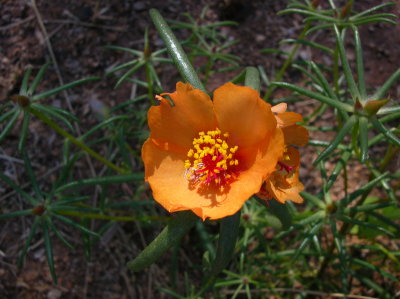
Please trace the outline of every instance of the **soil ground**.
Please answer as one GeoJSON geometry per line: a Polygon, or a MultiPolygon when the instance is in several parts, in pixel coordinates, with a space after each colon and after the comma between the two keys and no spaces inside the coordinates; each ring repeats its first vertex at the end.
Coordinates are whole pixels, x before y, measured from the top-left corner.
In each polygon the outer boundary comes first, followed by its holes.
{"type": "MultiPolygon", "coordinates": [[[[287,1],[274,0],[270,1],[213,0],[193,1],[166,0],[142,1],[113,0],[51,1],[37,1],[38,13],[34,11],[31,1],[15,0],[1,0],[0,5],[0,104],[8,101],[10,96],[18,91],[22,74],[30,64],[36,72],[46,61],[54,61],[40,87],[42,91],[60,85],[60,79],[65,83],[91,76],[104,77],[104,72],[112,66],[128,60],[119,52],[104,49],[104,45],[115,45],[137,49],[142,49],[144,30],[149,27],[151,44],[156,48],[160,46],[160,39],[149,18],[148,9],[157,8],[168,19],[186,21],[182,13],[188,12],[197,19],[205,6],[209,6],[204,21],[232,20],[238,22],[238,27],[224,27],[224,34],[241,42],[231,48],[230,52],[240,57],[242,67],[262,65],[270,75],[282,64],[282,57],[276,55],[259,53],[263,48],[279,48],[279,40],[296,37],[301,29],[301,16],[277,16],[276,13],[286,7],[287,1]],[[44,25],[46,34],[40,26],[41,21],[44,25]]],[[[31,219],[19,219],[2,222],[0,228],[0,298],[162,298],[167,297],[158,291],[158,287],[168,287],[170,277],[162,260],[142,273],[134,274],[128,272],[125,267],[126,262],[134,257],[158,233],[153,229],[142,228],[139,224],[116,224],[93,250],[91,260],[86,260],[80,245],[74,252],[56,242],[54,247],[56,270],[60,280],[57,286],[52,284],[46,262],[43,241],[38,239],[33,243],[22,271],[17,270],[15,264],[31,223],[31,219]]],[[[400,27],[388,24],[373,24],[362,27],[361,34],[363,42],[367,85],[371,88],[381,85],[399,66],[400,48],[400,27]]],[[[126,84],[115,90],[113,80],[104,79],[99,82],[86,84],[73,89],[68,96],[83,129],[92,127],[96,123],[92,101],[99,101],[111,107],[131,97],[132,87],[126,84]]],[[[59,160],[61,140],[38,122],[32,121],[30,154],[34,159],[34,169],[38,177],[50,179],[59,160]]],[[[17,179],[24,176],[20,157],[16,157],[17,129],[0,146],[0,170],[17,179]]],[[[301,176],[307,190],[312,193],[320,186],[319,176],[310,164],[317,154],[310,148],[304,148],[302,160],[303,168],[301,176]]],[[[23,207],[22,201],[6,186],[0,185],[0,210],[5,213],[23,207]]],[[[359,164],[353,164],[349,179],[354,183],[349,188],[355,189],[367,181],[367,176],[359,164]]],[[[159,75],[164,86],[173,91],[177,73],[170,67],[159,75]]],[[[311,100],[296,104],[296,111],[306,115],[316,103],[311,100]]],[[[211,91],[231,78],[218,75],[210,79],[208,87],[211,91]]],[[[382,2],[377,0],[357,1],[354,8],[359,11],[382,2]]],[[[67,109],[66,100],[61,94],[50,99],[50,104],[67,109]]],[[[321,58],[318,52],[303,49],[300,54],[317,61],[321,58]]],[[[301,77],[296,71],[290,70],[285,79],[291,82],[301,81],[301,77]]],[[[314,38],[332,46],[333,39],[322,35],[314,38]]],[[[311,133],[311,138],[328,140],[333,136],[311,133]]],[[[390,95],[394,99],[399,99],[400,88],[393,88],[390,95]]],[[[388,10],[400,16],[400,2],[388,10]]],[[[332,113],[321,119],[326,125],[334,121],[332,113]]],[[[277,90],[273,96],[278,97],[286,95],[285,91],[277,90]]],[[[335,196],[340,198],[342,187],[338,183],[335,196]]],[[[193,253],[192,260],[202,258],[193,253]]],[[[82,167],[80,175],[84,177],[86,172],[82,167]]],[[[125,186],[129,192],[134,192],[131,186],[125,186]]]]}

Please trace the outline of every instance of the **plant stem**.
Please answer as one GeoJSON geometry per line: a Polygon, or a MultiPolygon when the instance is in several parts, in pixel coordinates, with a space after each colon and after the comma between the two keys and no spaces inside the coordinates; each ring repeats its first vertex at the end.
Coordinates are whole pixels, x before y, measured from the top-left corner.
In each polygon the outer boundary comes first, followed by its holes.
{"type": "Polygon", "coordinates": [[[91,156],[109,167],[113,169],[117,172],[122,174],[126,174],[128,172],[124,169],[120,168],[97,153],[84,144],[82,141],[76,138],[64,130],[53,121],[39,111],[35,109],[29,108],[30,113],[34,115],[53,129],[58,133],[64,137],[91,156]]]}

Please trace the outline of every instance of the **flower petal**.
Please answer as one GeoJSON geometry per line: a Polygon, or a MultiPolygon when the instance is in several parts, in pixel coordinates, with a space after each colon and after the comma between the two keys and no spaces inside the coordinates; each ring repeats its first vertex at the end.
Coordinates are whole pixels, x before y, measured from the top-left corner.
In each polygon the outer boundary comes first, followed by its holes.
{"type": "Polygon", "coordinates": [[[148,120],[151,133],[150,137],[157,146],[166,150],[181,152],[187,151],[192,145],[193,138],[196,137],[199,131],[214,129],[216,124],[212,102],[209,96],[205,93],[197,89],[194,89],[190,84],[186,83],[178,82],[176,86],[176,91],[172,93],[162,94],[171,96],[175,106],[171,106],[168,100],[158,97],[161,101],[159,106],[153,106],[149,109],[148,116],[148,120]]]}
{"type": "Polygon", "coordinates": [[[284,113],[286,111],[287,107],[287,103],[279,103],[279,104],[272,106],[271,111],[274,113],[284,113]]]}
{"type": "Polygon", "coordinates": [[[283,128],[294,125],[298,122],[304,121],[301,115],[297,113],[293,112],[283,112],[285,113],[280,113],[274,117],[277,119],[278,127],[283,128]]]}
{"type": "Polygon", "coordinates": [[[305,127],[298,125],[294,125],[292,126],[286,127],[282,129],[284,134],[285,142],[288,145],[305,146],[308,142],[308,138],[309,134],[307,129],[305,127]]]}
{"type": "Polygon", "coordinates": [[[298,176],[298,171],[293,174],[291,178],[287,178],[285,184],[273,184],[272,181],[266,181],[266,188],[271,195],[279,202],[284,203],[287,201],[292,201],[296,203],[302,203],[303,199],[299,194],[304,188],[303,184],[299,181],[298,176]]]}
{"type": "Polygon", "coordinates": [[[201,186],[190,186],[189,182],[185,176],[184,160],[187,156],[179,153],[166,151],[159,148],[151,139],[147,140],[143,146],[142,153],[142,157],[146,166],[145,171],[145,179],[149,183],[153,193],[154,199],[170,212],[174,212],[184,210],[191,210],[203,220],[207,218],[214,219],[222,218],[236,213],[242,206],[244,202],[259,190],[263,181],[265,174],[272,172],[283,149],[283,136],[281,130],[276,130],[276,133],[268,140],[262,143],[256,156],[254,157],[252,165],[247,169],[243,169],[236,180],[231,183],[225,190],[221,191],[208,186],[206,189],[201,186]]]}
{"type": "Polygon", "coordinates": [[[276,120],[271,110],[271,106],[262,100],[259,96],[258,92],[248,87],[238,86],[231,83],[227,83],[215,90],[214,95],[214,109],[216,114],[218,125],[222,132],[226,132],[230,133],[229,142],[231,144],[237,145],[241,148],[252,147],[265,138],[267,134],[276,128],[276,120]]]}
{"type": "MultiPolygon", "coordinates": [[[[226,195],[220,195],[224,198],[217,200],[222,203],[218,207],[212,205],[203,207],[203,214],[212,219],[216,219],[235,214],[242,206],[246,200],[259,191],[265,177],[270,175],[275,169],[276,164],[282,153],[284,146],[283,135],[281,130],[276,130],[272,136],[261,144],[257,154],[251,166],[247,169],[241,172],[237,180],[231,183],[230,187],[226,195]]],[[[247,158],[248,162],[241,159],[241,162],[250,163],[251,158],[247,158]]]]}

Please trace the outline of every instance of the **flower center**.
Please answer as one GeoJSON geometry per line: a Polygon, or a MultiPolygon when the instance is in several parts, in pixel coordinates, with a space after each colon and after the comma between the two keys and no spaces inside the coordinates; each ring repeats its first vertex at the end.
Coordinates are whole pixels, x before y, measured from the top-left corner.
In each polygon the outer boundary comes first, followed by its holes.
{"type": "Polygon", "coordinates": [[[287,146],[285,146],[284,153],[281,161],[278,161],[278,165],[276,166],[279,166],[278,171],[286,171],[286,175],[285,173],[280,173],[286,176],[290,174],[296,167],[297,166],[291,166],[286,164],[286,163],[290,163],[291,159],[291,158],[288,152],[287,146]]]}
{"type": "Polygon", "coordinates": [[[215,130],[206,132],[199,132],[199,137],[193,139],[193,147],[188,151],[187,156],[189,159],[185,160],[186,176],[188,180],[195,184],[200,183],[203,185],[209,185],[214,184],[219,187],[222,187],[232,181],[235,177],[235,169],[239,162],[235,157],[238,147],[237,145],[233,146],[228,145],[226,140],[230,135],[227,133],[222,133],[217,127],[215,130]]]}

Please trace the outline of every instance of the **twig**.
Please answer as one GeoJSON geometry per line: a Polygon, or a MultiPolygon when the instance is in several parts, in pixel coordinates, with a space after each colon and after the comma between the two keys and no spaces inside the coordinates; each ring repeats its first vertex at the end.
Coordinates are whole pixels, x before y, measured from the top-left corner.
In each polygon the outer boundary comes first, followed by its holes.
{"type": "Polygon", "coordinates": [[[121,32],[126,32],[127,30],[127,28],[123,27],[109,26],[101,25],[97,25],[90,23],[73,20],[51,20],[49,21],[45,21],[46,24],[49,23],[67,24],[71,24],[85,27],[101,29],[106,30],[121,32]]]}
{"type": "Polygon", "coordinates": [[[24,19],[8,25],[2,26],[0,26],[0,31],[5,31],[21,25],[30,21],[34,19],[36,17],[32,16],[30,16],[24,19]]]}

